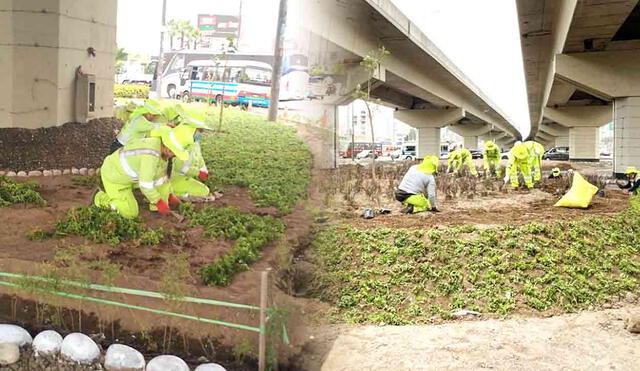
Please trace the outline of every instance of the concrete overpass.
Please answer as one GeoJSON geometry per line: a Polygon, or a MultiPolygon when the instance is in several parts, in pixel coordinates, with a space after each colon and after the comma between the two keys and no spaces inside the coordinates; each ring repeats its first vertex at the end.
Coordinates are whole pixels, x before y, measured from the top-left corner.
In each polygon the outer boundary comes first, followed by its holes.
{"type": "Polygon", "coordinates": [[[337,95],[323,99],[323,104],[336,106],[346,104],[353,100],[353,93],[358,85],[364,86],[370,78],[360,65],[362,58],[382,45],[392,53],[384,59],[381,67],[371,80],[371,96],[396,109],[395,115],[397,119],[418,129],[418,156],[440,153],[440,129],[446,126],[463,136],[466,147],[477,148],[479,138],[493,138],[505,146],[522,137],[513,124],[490,99],[463,74],[413,23],[388,0],[340,0],[320,1],[306,0],[303,23],[314,36],[331,43],[332,47],[322,49],[325,54],[341,54],[341,62],[344,66],[344,77],[337,95]]]}
{"type": "Polygon", "coordinates": [[[614,121],[614,173],[621,174],[626,166],[640,166],[640,5],[638,0],[517,0],[517,4],[532,126],[531,137],[552,145],[569,145],[571,159],[597,161],[599,157],[599,126],[614,121]]]}

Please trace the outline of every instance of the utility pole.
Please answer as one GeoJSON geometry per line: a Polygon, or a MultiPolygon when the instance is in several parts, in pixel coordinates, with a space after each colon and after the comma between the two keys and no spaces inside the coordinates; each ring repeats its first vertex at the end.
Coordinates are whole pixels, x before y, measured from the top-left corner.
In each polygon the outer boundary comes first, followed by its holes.
{"type": "Polygon", "coordinates": [[[239,50],[240,47],[241,36],[242,26],[242,10],[243,0],[240,0],[239,4],[239,8],[238,23],[239,23],[238,27],[238,31],[237,42],[236,44],[239,50]]]}
{"type": "Polygon", "coordinates": [[[159,58],[156,70],[157,74],[156,75],[156,91],[158,95],[158,98],[162,98],[162,79],[164,64],[164,52],[163,50],[164,36],[166,28],[166,0],[163,0],[162,13],[162,22],[160,40],[160,45],[159,58]]]}
{"type": "Polygon", "coordinates": [[[280,79],[282,71],[283,48],[284,40],[284,34],[286,25],[287,9],[287,0],[280,0],[277,32],[276,35],[276,41],[274,53],[274,62],[272,74],[270,100],[270,104],[268,116],[268,121],[275,121],[277,117],[280,85],[280,79]]]}

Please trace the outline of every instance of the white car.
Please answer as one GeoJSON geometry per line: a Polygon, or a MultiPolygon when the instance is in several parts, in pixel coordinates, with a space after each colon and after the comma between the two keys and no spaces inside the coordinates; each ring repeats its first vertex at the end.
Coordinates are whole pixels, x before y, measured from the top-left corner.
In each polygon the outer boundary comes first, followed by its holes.
{"type": "Polygon", "coordinates": [[[356,155],[356,159],[360,160],[362,159],[375,157],[373,155],[373,152],[370,150],[363,150],[356,155]]]}

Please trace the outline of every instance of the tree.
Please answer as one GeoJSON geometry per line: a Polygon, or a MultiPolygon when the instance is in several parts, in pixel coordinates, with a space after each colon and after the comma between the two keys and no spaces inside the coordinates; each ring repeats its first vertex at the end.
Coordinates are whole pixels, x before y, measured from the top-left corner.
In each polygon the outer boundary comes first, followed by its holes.
{"type": "Polygon", "coordinates": [[[186,37],[189,33],[190,28],[192,27],[189,21],[182,20],[178,20],[178,29],[180,36],[180,48],[184,50],[184,46],[186,39],[187,41],[186,37]]]}
{"type": "Polygon", "coordinates": [[[370,105],[371,101],[371,83],[375,73],[378,72],[384,58],[391,53],[383,46],[379,46],[378,49],[370,51],[363,59],[360,64],[367,71],[367,76],[366,89],[363,89],[359,83],[354,94],[354,98],[363,100],[367,109],[371,133],[371,149],[373,154],[372,169],[372,178],[374,183],[377,179],[375,157],[375,137],[372,113],[370,105]]]}
{"type": "Polygon", "coordinates": [[[116,59],[115,66],[115,70],[116,74],[118,74],[122,73],[122,68],[125,62],[128,58],[128,54],[129,53],[125,52],[124,48],[117,48],[116,59]]]}
{"type": "Polygon", "coordinates": [[[197,48],[197,44],[201,42],[201,33],[199,29],[195,27],[192,27],[191,33],[190,35],[192,39],[193,43],[193,49],[196,50],[197,48]]]}
{"type": "MultiPolygon", "coordinates": [[[[235,38],[231,36],[226,38],[226,42],[222,44],[221,50],[221,54],[215,56],[214,59],[216,70],[219,70],[220,62],[222,60],[224,60],[224,67],[222,71],[222,88],[221,99],[216,101],[220,106],[220,113],[219,118],[218,131],[221,131],[222,121],[223,121],[224,99],[227,78],[228,78],[230,73],[227,69],[228,63],[228,55],[232,54],[237,52],[237,47],[235,38]]],[[[210,105],[211,100],[210,96],[210,90],[208,100],[210,105]]]]}
{"type": "Polygon", "coordinates": [[[168,29],[168,33],[170,37],[170,50],[173,50],[173,46],[174,38],[180,35],[180,26],[179,21],[175,20],[176,19],[172,19],[167,22],[168,29]]]}

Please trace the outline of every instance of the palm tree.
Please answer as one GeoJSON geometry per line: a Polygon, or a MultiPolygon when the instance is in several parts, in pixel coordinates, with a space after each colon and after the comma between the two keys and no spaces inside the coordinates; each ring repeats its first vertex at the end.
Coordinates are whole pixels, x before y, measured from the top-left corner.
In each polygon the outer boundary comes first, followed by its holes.
{"type": "Polygon", "coordinates": [[[170,50],[173,50],[173,46],[174,38],[180,35],[180,26],[179,21],[174,20],[176,19],[172,19],[167,22],[168,28],[168,33],[170,37],[170,50]]]}
{"type": "Polygon", "coordinates": [[[178,22],[178,29],[180,36],[180,48],[182,49],[184,48],[184,44],[187,39],[186,37],[188,36],[189,30],[192,26],[189,21],[181,20],[179,21],[178,22]]]}
{"type": "Polygon", "coordinates": [[[193,27],[192,31],[191,32],[191,36],[194,43],[193,45],[193,49],[196,50],[197,48],[197,44],[201,42],[201,36],[202,36],[200,31],[197,27],[193,27]]]}

